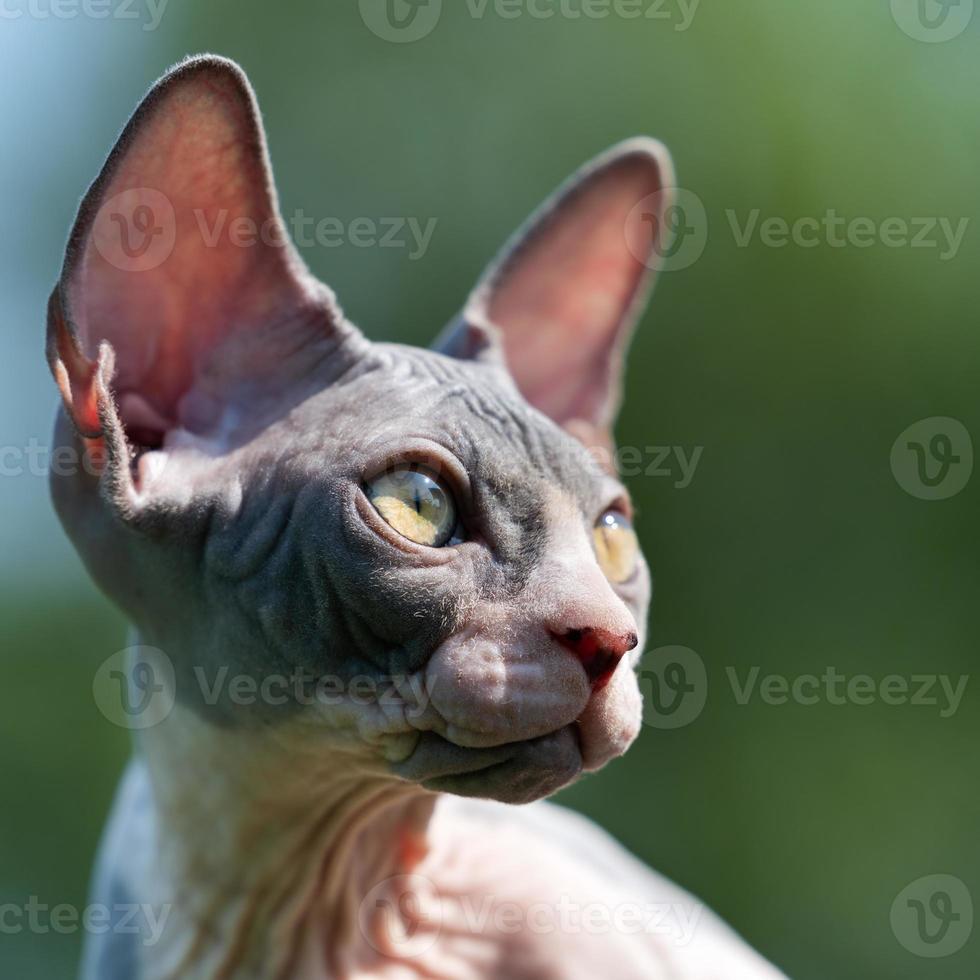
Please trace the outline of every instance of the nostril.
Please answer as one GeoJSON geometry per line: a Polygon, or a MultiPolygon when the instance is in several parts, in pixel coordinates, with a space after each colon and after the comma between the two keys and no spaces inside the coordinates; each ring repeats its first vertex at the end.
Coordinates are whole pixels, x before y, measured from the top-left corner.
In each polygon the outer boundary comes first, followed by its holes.
{"type": "Polygon", "coordinates": [[[578,629],[571,629],[562,633],[551,631],[553,637],[580,660],[594,690],[599,690],[607,684],[623,656],[637,645],[638,639],[635,632],[616,633],[605,630],[587,627],[578,629]]]}

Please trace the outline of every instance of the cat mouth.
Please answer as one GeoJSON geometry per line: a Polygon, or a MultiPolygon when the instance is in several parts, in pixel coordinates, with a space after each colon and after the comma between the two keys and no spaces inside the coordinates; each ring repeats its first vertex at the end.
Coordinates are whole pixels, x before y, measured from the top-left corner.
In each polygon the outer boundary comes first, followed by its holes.
{"type": "Polygon", "coordinates": [[[545,735],[488,748],[468,748],[457,745],[432,732],[424,732],[410,757],[395,767],[395,773],[435,792],[446,792],[461,796],[491,799],[508,803],[526,803],[550,795],[575,780],[583,770],[583,759],[577,722],[573,722],[545,735]]]}

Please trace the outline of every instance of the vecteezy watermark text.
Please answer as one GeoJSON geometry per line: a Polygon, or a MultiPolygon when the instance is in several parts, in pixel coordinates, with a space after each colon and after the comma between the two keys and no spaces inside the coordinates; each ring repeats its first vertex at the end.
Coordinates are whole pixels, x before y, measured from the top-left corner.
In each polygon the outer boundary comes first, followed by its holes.
{"type": "Polygon", "coordinates": [[[702,0],[465,0],[466,7],[473,19],[482,20],[491,12],[502,20],[516,20],[522,18],[545,20],[556,18],[571,20],[605,20],[613,17],[625,20],[646,20],[672,23],[675,31],[682,32],[690,29],[702,0]]]}
{"type": "Polygon", "coordinates": [[[355,675],[350,677],[322,674],[300,667],[288,674],[271,674],[258,678],[249,674],[233,674],[226,665],[209,674],[203,667],[194,666],[193,674],[205,704],[214,706],[224,699],[237,706],[267,705],[275,707],[287,704],[335,706],[345,704],[361,706],[403,707],[407,717],[424,714],[430,699],[431,690],[422,675],[355,675]]]}
{"type": "Polygon", "coordinates": [[[493,894],[444,894],[426,877],[417,873],[397,875],[380,882],[368,891],[359,906],[358,921],[362,933],[372,947],[386,955],[396,953],[404,959],[419,956],[436,943],[445,922],[472,935],[569,935],[584,934],[598,936],[614,934],[659,936],[661,942],[677,947],[690,945],[705,910],[700,903],[603,902],[599,901],[583,902],[563,893],[548,901],[524,902],[493,894]]]}
{"type": "MultiPolygon", "coordinates": [[[[358,248],[381,248],[408,249],[408,258],[413,261],[422,258],[429,247],[439,219],[432,217],[423,220],[415,217],[358,217],[346,222],[336,217],[315,218],[298,209],[285,219],[294,242],[301,247],[335,248],[348,245],[358,248]]],[[[207,247],[218,247],[224,238],[234,247],[249,248],[261,243],[272,246],[283,246],[278,223],[270,218],[260,223],[247,216],[230,217],[228,210],[220,210],[211,220],[203,209],[195,209],[193,213],[202,239],[207,247]]]]}
{"type": "Polygon", "coordinates": [[[776,706],[792,703],[809,706],[825,703],[836,706],[852,705],[865,706],[879,703],[889,706],[937,707],[941,718],[948,719],[956,713],[968,686],[969,675],[961,675],[955,679],[944,674],[887,675],[879,680],[867,674],[846,675],[830,665],[820,674],[803,674],[791,678],[780,674],[761,675],[761,667],[753,666],[741,675],[736,667],[728,666],[726,672],[736,703],[746,705],[755,700],[767,705],[776,706]]]}
{"type": "MultiPolygon", "coordinates": [[[[928,673],[906,675],[892,674],[877,678],[867,674],[850,674],[828,665],[819,673],[807,673],[791,676],[773,673],[763,674],[759,665],[740,667],[730,665],[724,668],[730,694],[739,706],[758,704],[774,707],[792,704],[807,707],[824,704],[836,707],[883,705],[889,707],[929,708],[936,711],[944,721],[956,715],[967,692],[970,676],[928,673]]],[[[658,648],[642,656],[638,671],[638,681],[644,704],[644,724],[659,729],[673,729],[688,726],[700,716],[708,699],[709,677],[704,660],[695,651],[683,646],[671,645],[658,648]]]]}
{"type": "Polygon", "coordinates": [[[80,450],[74,446],[66,445],[53,447],[32,437],[25,446],[0,446],[0,477],[18,477],[26,475],[43,478],[52,474],[56,476],[72,476],[82,471],[95,477],[100,473],[100,464],[98,459],[86,450],[80,450]]]}
{"type": "Polygon", "coordinates": [[[599,465],[608,470],[617,472],[624,478],[646,477],[672,479],[675,489],[686,489],[693,481],[704,451],[704,446],[685,447],[680,445],[650,446],[637,446],[623,445],[611,450],[600,447],[591,447],[587,449],[599,465]]]}
{"type": "MultiPolygon", "coordinates": [[[[544,21],[559,19],[571,21],[602,21],[612,18],[672,25],[676,32],[688,31],[695,19],[701,0],[465,0],[462,5],[454,5],[456,10],[462,10],[475,20],[483,22],[490,14],[502,21],[525,19],[544,21]]],[[[369,30],[381,39],[394,43],[410,43],[427,37],[438,26],[443,10],[443,0],[358,0],[361,18],[369,30]]]]}
{"type": "Polygon", "coordinates": [[[821,216],[803,216],[790,221],[781,216],[763,217],[760,209],[755,208],[742,215],[731,209],[725,211],[736,246],[747,248],[756,240],[766,247],[778,249],[793,245],[806,250],[823,246],[838,249],[848,247],[863,249],[879,245],[889,248],[935,249],[943,262],[955,259],[964,240],[970,221],[966,216],[955,220],[945,217],[888,217],[880,221],[867,217],[846,217],[831,207],[821,216]]]}
{"type": "MultiPolygon", "coordinates": [[[[183,237],[195,233],[207,249],[226,248],[287,247],[290,237],[300,247],[337,248],[346,245],[356,248],[403,249],[412,261],[422,258],[429,249],[438,221],[435,217],[423,218],[403,216],[377,217],[360,216],[346,221],[335,216],[315,217],[298,208],[280,220],[279,216],[233,213],[225,208],[196,207],[188,209],[194,225],[181,225],[183,237]]],[[[114,267],[126,272],[144,272],[163,266],[178,246],[178,223],[176,209],[167,195],[151,187],[136,187],[110,197],[100,208],[93,225],[93,241],[101,256],[114,267]]]]}
{"type": "MultiPolygon", "coordinates": [[[[423,674],[365,674],[343,675],[317,672],[299,665],[287,673],[256,674],[231,670],[226,664],[210,670],[195,664],[188,674],[183,674],[181,693],[208,707],[222,706],[234,708],[260,706],[279,708],[288,705],[330,707],[377,707],[410,721],[423,716],[431,705],[434,683],[423,674]]],[[[169,717],[177,701],[178,677],[172,660],[159,648],[139,645],[117,651],[99,666],[93,679],[93,699],[104,717],[121,727],[136,731],[153,727],[169,717]]]]}
{"type": "Polygon", "coordinates": [[[157,906],[147,903],[90,904],[82,908],[66,903],[51,905],[41,902],[38,896],[33,895],[23,904],[9,902],[0,905],[0,934],[11,935],[26,933],[41,935],[50,933],[73,934],[80,931],[92,935],[114,934],[140,936],[143,946],[155,945],[159,940],[171,911],[169,903],[157,906]]]}
{"type": "MultiPolygon", "coordinates": [[[[864,250],[875,247],[932,251],[942,263],[957,258],[969,230],[971,219],[967,217],[925,216],[890,216],[880,219],[863,216],[848,216],[831,207],[820,214],[791,217],[775,214],[764,214],[760,207],[747,210],[726,209],[727,229],[736,248],[744,249],[756,245],[772,249],[796,248],[808,250],[820,248],[864,250]]],[[[709,222],[706,208],[700,197],[689,189],[673,187],[650,195],[639,202],[630,212],[624,225],[626,242],[636,258],[659,272],[679,271],[694,265],[704,253],[709,241],[709,222]]]]}
{"type": "Polygon", "coordinates": [[[154,31],[159,27],[170,0],[0,0],[0,20],[19,20],[25,17],[31,20],[74,20],[80,18],[95,20],[142,21],[142,30],[147,32],[154,31]]]}
{"type": "MultiPolygon", "coordinates": [[[[624,445],[612,450],[597,448],[588,449],[598,464],[608,470],[614,470],[625,478],[646,477],[671,480],[675,489],[685,489],[690,486],[698,470],[704,450],[703,446],[636,446],[624,445]]],[[[73,476],[81,472],[97,477],[105,465],[100,455],[72,445],[52,446],[33,437],[23,446],[0,446],[0,479],[27,476],[40,478],[73,476]]],[[[145,484],[162,476],[169,457],[162,455],[140,476],[145,484]]]]}

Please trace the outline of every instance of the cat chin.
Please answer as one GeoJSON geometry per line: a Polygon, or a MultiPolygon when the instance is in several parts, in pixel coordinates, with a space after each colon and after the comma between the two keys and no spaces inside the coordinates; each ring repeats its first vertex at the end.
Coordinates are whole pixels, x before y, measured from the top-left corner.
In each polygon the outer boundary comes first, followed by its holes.
{"type": "Polygon", "coordinates": [[[394,768],[397,775],[419,783],[428,790],[515,804],[528,803],[552,794],[575,780],[584,769],[578,724],[570,724],[546,735],[487,749],[458,746],[431,732],[424,733],[411,757],[394,768]]]}
{"type": "Polygon", "coordinates": [[[432,731],[421,732],[411,754],[392,768],[399,777],[421,784],[426,789],[517,804],[530,802],[551,795],[572,782],[584,771],[596,771],[613,759],[623,755],[639,734],[642,717],[642,700],[634,672],[629,669],[617,670],[608,684],[595,691],[577,718],[546,734],[485,746],[462,745],[432,731]]]}

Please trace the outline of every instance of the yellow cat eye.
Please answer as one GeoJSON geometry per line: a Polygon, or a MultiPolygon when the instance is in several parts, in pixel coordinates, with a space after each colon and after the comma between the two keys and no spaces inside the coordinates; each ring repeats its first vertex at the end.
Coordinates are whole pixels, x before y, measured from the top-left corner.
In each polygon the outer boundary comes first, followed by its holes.
{"type": "Polygon", "coordinates": [[[622,512],[610,510],[604,513],[597,522],[593,531],[594,544],[598,562],[607,578],[616,583],[626,582],[633,574],[636,568],[639,552],[638,539],[630,521],[622,512]]]}
{"type": "Polygon", "coordinates": [[[452,536],[457,524],[456,508],[450,491],[437,477],[416,463],[397,466],[366,482],[365,488],[368,498],[382,518],[396,531],[415,543],[435,547],[442,547],[452,536]]]}

